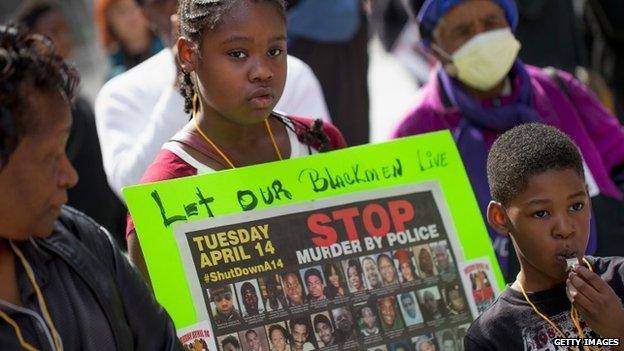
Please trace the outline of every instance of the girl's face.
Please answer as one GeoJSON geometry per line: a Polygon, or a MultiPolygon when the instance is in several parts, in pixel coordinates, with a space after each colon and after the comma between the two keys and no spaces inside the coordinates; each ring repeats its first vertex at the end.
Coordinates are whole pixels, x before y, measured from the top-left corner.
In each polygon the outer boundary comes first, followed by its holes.
{"type": "Polygon", "coordinates": [[[284,19],[275,5],[265,1],[254,2],[250,1],[240,1],[224,15],[214,29],[204,31],[200,46],[195,53],[193,62],[201,97],[204,116],[208,118],[221,118],[237,124],[246,125],[258,123],[267,118],[280,98],[285,84],[287,66],[286,61],[286,28],[284,19]]]}
{"type": "Polygon", "coordinates": [[[405,261],[400,264],[401,273],[405,281],[411,281],[415,280],[414,273],[410,264],[408,261],[405,261]]]}
{"type": "Polygon", "coordinates": [[[359,290],[362,286],[362,282],[359,274],[357,268],[353,266],[349,266],[347,272],[348,278],[351,285],[354,289],[359,290]]]}
{"type": "Polygon", "coordinates": [[[336,270],[333,266],[330,266],[329,270],[329,274],[328,279],[331,285],[335,287],[335,288],[339,288],[340,286],[340,278],[336,270]]]}

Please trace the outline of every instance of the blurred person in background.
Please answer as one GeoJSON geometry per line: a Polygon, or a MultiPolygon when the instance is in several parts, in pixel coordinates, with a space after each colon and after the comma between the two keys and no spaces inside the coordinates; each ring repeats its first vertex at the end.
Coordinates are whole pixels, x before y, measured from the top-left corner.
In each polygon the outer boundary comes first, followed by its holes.
{"type": "Polygon", "coordinates": [[[569,0],[516,0],[518,8],[518,25],[515,36],[523,44],[518,56],[526,63],[540,67],[552,66],[574,74],[577,66],[587,66],[587,52],[581,30],[581,22],[575,11],[573,1],[569,0]]]}
{"type": "MultiPolygon", "coordinates": [[[[122,247],[126,246],[124,237],[125,217],[126,210],[124,206],[110,189],[104,171],[93,111],[90,105],[84,97],[78,96],[72,104],[72,110],[73,122],[67,147],[67,153],[80,178],[78,184],[68,191],[68,205],[80,210],[90,216],[112,233],[122,247]]],[[[70,30],[60,4],[54,1],[38,0],[24,1],[13,19],[31,33],[41,34],[49,38],[55,45],[57,54],[67,61],[71,58],[73,44],[70,30]]]]}
{"type": "Polygon", "coordinates": [[[420,36],[416,22],[414,19],[415,15],[423,4],[424,0],[377,0],[372,3],[371,23],[374,30],[378,35],[385,50],[390,53],[401,62],[401,63],[411,74],[419,86],[424,85],[427,81],[431,70],[435,63],[435,58],[431,55],[420,45],[420,36]]]}
{"type": "Polygon", "coordinates": [[[621,1],[617,0],[587,0],[585,10],[585,22],[587,26],[587,36],[591,53],[591,67],[602,75],[613,92],[615,109],[619,117],[620,121],[624,121],[624,8],[621,1]]]}
{"type": "MultiPolygon", "coordinates": [[[[147,168],[155,158],[161,147],[165,143],[189,121],[189,117],[184,111],[184,100],[178,91],[177,66],[172,48],[178,36],[176,9],[178,5],[178,0],[135,0],[165,45],[164,49],[149,59],[108,81],[103,87],[96,98],[95,109],[97,130],[100,138],[105,172],[111,188],[122,199],[121,188],[137,184],[147,168]]],[[[288,68],[284,92],[274,110],[289,115],[316,118],[331,121],[319,82],[310,68],[302,61],[289,55],[287,59],[288,68]]]]}
{"type": "MultiPolygon", "coordinates": [[[[485,168],[488,149],[499,134],[519,124],[537,122],[555,126],[571,137],[579,147],[583,155],[589,192],[593,196],[594,212],[588,254],[609,256],[624,245],[624,220],[621,215],[614,215],[613,208],[621,208],[624,185],[624,130],[616,118],[605,109],[590,91],[566,72],[557,71],[553,74],[524,63],[516,57],[521,46],[513,33],[518,23],[518,10],[513,0],[426,0],[418,15],[419,27],[423,43],[440,62],[421,92],[421,99],[395,131],[394,136],[398,137],[448,129],[452,131],[481,210],[484,214],[490,197],[485,168]]],[[[508,281],[513,280],[519,268],[507,236],[500,235],[488,226],[489,233],[502,270],[508,281]]]]}
{"type": "Polygon", "coordinates": [[[94,7],[94,16],[100,44],[108,54],[111,67],[107,76],[107,80],[133,67],[162,50],[164,48],[161,39],[153,33],[147,20],[141,10],[133,0],[96,0],[94,7]]]}
{"type": "Polygon", "coordinates": [[[288,0],[288,50],[290,54],[299,58],[309,65],[320,81],[333,123],[343,133],[348,145],[352,146],[368,143],[370,136],[368,79],[368,28],[362,0],[288,0]]]}

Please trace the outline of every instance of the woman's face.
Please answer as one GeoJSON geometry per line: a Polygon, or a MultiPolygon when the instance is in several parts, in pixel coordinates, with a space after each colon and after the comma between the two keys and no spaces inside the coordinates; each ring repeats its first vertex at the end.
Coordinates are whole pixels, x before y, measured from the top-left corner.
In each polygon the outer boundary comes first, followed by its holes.
{"type": "Polygon", "coordinates": [[[362,286],[362,283],[361,278],[356,267],[354,266],[349,266],[347,271],[348,275],[348,278],[351,285],[355,290],[360,290],[362,286]]]}
{"type": "Polygon", "coordinates": [[[281,330],[279,329],[274,329],[271,334],[270,336],[271,342],[273,346],[277,351],[281,351],[285,350],[287,344],[285,336],[281,330]]]}
{"type": "Polygon", "coordinates": [[[337,272],[334,266],[332,265],[331,267],[330,265],[328,279],[332,287],[339,288],[340,286],[340,277],[337,272]]]}
{"type": "Polygon", "coordinates": [[[407,261],[403,261],[400,265],[401,274],[405,282],[406,281],[412,281],[415,279],[411,264],[407,261]]]}

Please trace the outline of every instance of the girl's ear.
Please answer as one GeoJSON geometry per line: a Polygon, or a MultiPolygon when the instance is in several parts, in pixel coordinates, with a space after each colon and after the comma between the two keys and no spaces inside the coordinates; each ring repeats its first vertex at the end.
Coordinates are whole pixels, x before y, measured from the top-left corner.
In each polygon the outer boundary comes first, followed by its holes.
{"type": "Polygon", "coordinates": [[[188,39],[184,37],[179,37],[176,42],[177,54],[177,59],[183,71],[187,72],[191,72],[195,70],[197,61],[197,52],[195,48],[196,46],[193,42],[188,39]]]}
{"type": "Polygon", "coordinates": [[[508,222],[506,217],[505,211],[501,203],[493,201],[490,202],[487,209],[487,221],[496,231],[502,235],[509,235],[510,231],[508,227],[508,222]]]}

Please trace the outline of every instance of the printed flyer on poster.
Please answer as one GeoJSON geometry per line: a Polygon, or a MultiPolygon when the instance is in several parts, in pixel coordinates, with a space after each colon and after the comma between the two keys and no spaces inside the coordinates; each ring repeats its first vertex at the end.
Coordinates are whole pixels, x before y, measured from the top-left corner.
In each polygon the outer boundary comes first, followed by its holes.
{"type": "Polygon", "coordinates": [[[492,304],[500,293],[499,288],[494,277],[494,271],[487,258],[481,258],[467,262],[460,263],[460,274],[464,288],[467,292],[469,305],[473,315],[478,316],[492,304]]]}
{"type": "Polygon", "coordinates": [[[395,350],[457,343],[475,314],[471,309],[471,292],[462,281],[460,265],[483,257],[489,264],[492,284],[502,288],[504,283],[476,201],[452,137],[447,130],[378,144],[361,146],[300,158],[125,188],[124,195],[134,222],[156,297],[170,314],[187,347],[192,343],[197,348],[255,350],[255,345],[278,350],[294,348],[296,339],[301,349],[361,348],[395,350]],[[208,334],[212,336],[204,346],[198,336],[208,334]]]}
{"type": "Polygon", "coordinates": [[[434,342],[441,337],[459,345],[462,336],[456,333],[472,321],[467,295],[463,288],[456,262],[464,259],[439,187],[432,182],[394,188],[355,193],[314,202],[256,211],[243,218],[235,215],[199,221],[177,226],[175,232],[198,316],[211,321],[220,351],[227,351],[227,341],[235,339],[246,350],[258,343],[277,350],[281,338],[290,334],[290,343],[303,348],[330,350],[347,349],[360,350],[383,345],[414,345],[426,335],[434,342]]]}

